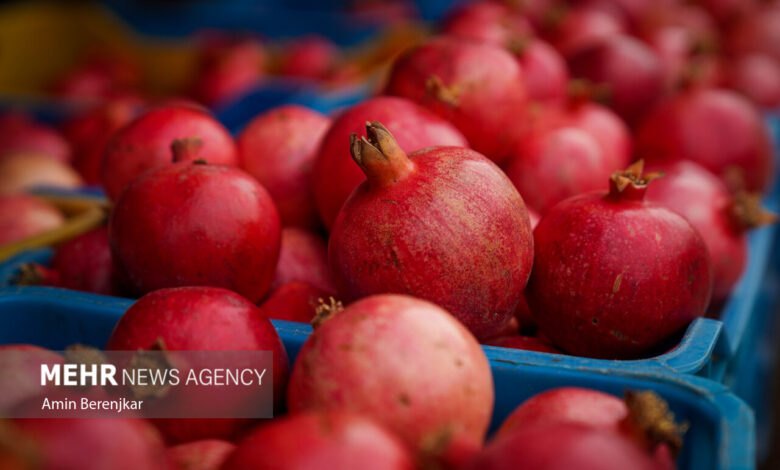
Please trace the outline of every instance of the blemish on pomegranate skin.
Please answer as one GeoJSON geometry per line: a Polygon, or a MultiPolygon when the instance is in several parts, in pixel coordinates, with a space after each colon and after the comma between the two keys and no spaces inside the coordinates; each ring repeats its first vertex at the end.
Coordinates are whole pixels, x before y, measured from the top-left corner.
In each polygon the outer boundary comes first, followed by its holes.
{"type": "Polygon", "coordinates": [[[411,406],[411,400],[410,398],[407,394],[403,393],[398,396],[398,400],[400,404],[407,407],[411,406]]]}
{"type": "Polygon", "coordinates": [[[622,279],[623,273],[620,273],[616,278],[613,284],[613,288],[612,290],[615,294],[619,291],[622,279]]]}

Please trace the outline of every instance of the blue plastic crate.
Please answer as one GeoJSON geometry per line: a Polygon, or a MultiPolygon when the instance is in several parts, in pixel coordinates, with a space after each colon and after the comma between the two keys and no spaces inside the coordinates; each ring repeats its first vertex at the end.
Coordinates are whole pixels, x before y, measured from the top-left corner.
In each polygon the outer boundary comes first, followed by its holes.
{"type": "MultiPolygon", "coordinates": [[[[748,470],[754,468],[754,448],[753,415],[749,408],[720,384],[698,377],[682,377],[662,369],[648,370],[640,374],[625,370],[561,361],[560,356],[529,352],[523,360],[504,348],[484,347],[492,368],[496,391],[496,401],[492,425],[493,430],[517,406],[532,395],[548,389],[564,386],[581,386],[620,395],[627,389],[654,390],[667,400],[678,419],[691,424],[678,462],[681,470],[748,470]]],[[[61,290],[37,288],[2,288],[0,294],[0,343],[30,343],[57,350],[74,343],[103,347],[117,320],[132,301],[124,299],[68,292],[61,290]]],[[[273,320],[292,361],[311,331],[309,325],[273,320]]]]}

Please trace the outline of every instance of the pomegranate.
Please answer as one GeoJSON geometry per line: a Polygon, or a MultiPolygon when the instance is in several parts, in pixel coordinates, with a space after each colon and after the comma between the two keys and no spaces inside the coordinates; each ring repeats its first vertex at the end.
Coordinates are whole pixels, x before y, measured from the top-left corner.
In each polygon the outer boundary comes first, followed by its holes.
{"type": "MultiPolygon", "coordinates": [[[[202,285],[230,288],[255,303],[265,295],[272,281],[280,247],[280,226],[278,214],[268,193],[251,176],[236,168],[190,161],[190,155],[185,155],[182,162],[149,171],[131,183],[122,194],[112,212],[109,232],[113,257],[120,270],[125,272],[132,289],[141,294],[165,287],[202,285]]],[[[179,148],[176,153],[193,151],[179,148]]]]}
{"type": "Polygon", "coordinates": [[[360,470],[368,468],[380,470],[411,470],[416,468],[412,457],[397,437],[365,417],[339,411],[300,413],[282,418],[256,429],[239,443],[236,450],[223,466],[221,470],[254,470],[293,469],[322,470],[334,468],[346,470],[360,470]]]}
{"type": "Polygon", "coordinates": [[[211,34],[206,37],[200,53],[197,78],[193,86],[193,95],[199,101],[208,105],[214,105],[222,103],[241,95],[255,86],[262,80],[267,60],[267,54],[262,44],[254,38],[234,38],[211,34]]]}
{"type": "Polygon", "coordinates": [[[60,246],[56,251],[51,261],[51,268],[58,272],[59,287],[106,295],[120,295],[119,282],[111,254],[107,227],[102,227],[81,235],[60,246]]]}
{"type": "Polygon", "coordinates": [[[58,228],[65,224],[65,217],[56,207],[41,199],[23,194],[15,194],[13,195],[0,195],[0,245],[10,243],[47,232],[58,228]]]}
{"type": "Polygon", "coordinates": [[[617,169],[605,156],[600,145],[588,132],[572,127],[563,127],[540,133],[531,133],[517,144],[514,156],[505,168],[506,174],[518,190],[528,205],[543,216],[557,203],[569,197],[585,192],[598,189],[606,189],[606,182],[611,174],[617,169]]]}
{"type": "Polygon", "coordinates": [[[530,308],[542,332],[564,351],[581,356],[604,358],[633,358],[650,352],[706,311],[712,291],[713,270],[706,244],[696,230],[683,218],[665,207],[642,200],[651,176],[642,177],[642,163],[638,162],[623,172],[616,172],[611,179],[609,192],[591,192],[565,200],[547,212],[534,231],[535,248],[534,267],[526,294],[530,308]]]}
{"type": "Polygon", "coordinates": [[[547,25],[547,35],[552,43],[564,56],[568,57],[582,49],[592,46],[610,38],[624,33],[626,29],[622,19],[617,15],[603,8],[584,5],[565,12],[558,18],[553,18],[552,24],[547,25]]]}
{"type": "Polygon", "coordinates": [[[66,163],[48,155],[36,153],[15,153],[0,158],[0,192],[5,194],[21,192],[29,189],[45,187],[53,188],[74,189],[79,187],[84,183],[76,171],[66,163]]]}
{"type": "Polygon", "coordinates": [[[167,449],[166,454],[171,470],[219,470],[227,458],[235,450],[235,445],[229,442],[217,439],[207,439],[177,445],[167,449]]]}
{"type": "Polygon", "coordinates": [[[397,434],[415,451],[432,458],[453,453],[452,447],[480,447],[488,427],[494,400],[492,377],[487,359],[474,337],[444,310],[428,302],[403,295],[377,295],[355,302],[321,322],[304,344],[294,365],[288,390],[288,407],[292,413],[308,410],[342,410],[355,412],[375,420],[397,434]]]}
{"type": "Polygon", "coordinates": [[[632,148],[632,137],[629,129],[622,119],[609,109],[594,102],[576,97],[572,97],[565,108],[562,117],[562,122],[567,125],[579,128],[591,135],[600,146],[607,165],[615,169],[625,168],[631,162],[632,148]]]}
{"type": "Polygon", "coordinates": [[[304,282],[328,295],[336,295],[336,289],[330,275],[327,254],[327,246],[324,240],[316,234],[295,228],[288,227],[281,230],[281,247],[275,275],[270,289],[275,289],[285,284],[296,281],[304,282]]]}
{"type": "Polygon", "coordinates": [[[482,0],[476,2],[463,4],[453,9],[444,20],[442,30],[444,34],[487,43],[494,45],[511,49],[520,42],[525,40],[533,34],[533,30],[528,20],[519,12],[514,11],[509,7],[499,2],[488,0],[482,0]]]}
{"type": "Polygon", "coordinates": [[[579,78],[584,78],[606,89],[609,104],[618,114],[629,122],[634,122],[645,114],[659,98],[663,90],[663,74],[661,62],[652,50],[637,39],[622,35],[616,35],[591,46],[580,49],[568,58],[572,75],[579,78]]]}
{"type": "Polygon", "coordinates": [[[746,96],[757,105],[767,109],[775,109],[780,106],[780,64],[776,59],[760,54],[751,54],[738,59],[729,70],[730,74],[727,80],[730,87],[738,91],[746,96]]]}
{"type": "Polygon", "coordinates": [[[206,113],[192,107],[174,105],[161,107],[147,111],[116,133],[106,147],[101,170],[101,180],[107,195],[115,202],[124,187],[149,169],[171,165],[171,144],[178,139],[191,139],[200,142],[200,151],[193,155],[180,157],[193,159],[198,158],[213,164],[237,165],[237,155],[235,145],[228,131],[212,117],[206,113]]]}
{"type": "Polygon", "coordinates": [[[613,395],[599,391],[585,388],[573,387],[561,387],[536,394],[524,402],[511,413],[503,422],[498,432],[498,437],[510,434],[519,428],[528,426],[547,425],[555,423],[576,423],[606,430],[620,432],[621,422],[625,420],[628,414],[628,408],[625,401],[613,395]]]}
{"type": "Polygon", "coordinates": [[[365,175],[350,157],[349,139],[350,133],[361,133],[367,121],[381,121],[391,130],[404,151],[409,152],[437,145],[444,145],[468,147],[467,141],[452,125],[409,100],[395,97],[376,97],[358,104],[339,115],[323,139],[314,166],[312,184],[316,203],[322,221],[327,229],[331,228],[340,208],[349,196],[360,183],[365,180],[365,175]]]}
{"type": "Polygon", "coordinates": [[[490,346],[541,352],[561,354],[561,352],[548,343],[532,336],[512,335],[508,336],[501,336],[485,341],[483,344],[490,346]]]}
{"type": "Polygon", "coordinates": [[[547,103],[558,103],[563,101],[566,95],[567,85],[569,78],[569,74],[566,62],[560,54],[548,43],[534,38],[524,45],[518,45],[514,50],[520,63],[523,74],[523,80],[530,100],[547,103]]]}
{"type": "Polygon", "coordinates": [[[671,457],[667,453],[657,457],[645,451],[624,435],[575,423],[554,423],[546,426],[524,427],[493,442],[465,468],[476,470],[507,470],[521,468],[540,470],[572,469],[593,470],[671,470],[676,468],[671,457]]]}
{"type": "Polygon", "coordinates": [[[92,108],[67,120],[61,128],[74,150],[73,165],[87,184],[100,184],[100,169],[105,149],[111,137],[117,130],[131,121],[137,112],[138,104],[135,100],[123,99],[109,101],[92,108]]]}
{"type": "MultiPolygon", "coordinates": [[[[40,395],[44,392],[57,392],[54,386],[43,388],[41,384],[41,364],[47,364],[51,366],[63,363],[63,357],[55,352],[36,346],[28,344],[9,344],[0,346],[0,411],[4,414],[18,405],[26,404],[29,399],[40,395]]],[[[3,446],[0,442],[0,453],[1,455],[3,446]]]]}
{"type": "MultiPolygon", "coordinates": [[[[282,404],[289,366],[287,355],[280,338],[270,322],[256,306],[236,293],[218,287],[181,287],[168,289],[161,289],[146,295],[133,304],[120,319],[106,345],[106,350],[131,351],[159,348],[174,351],[225,351],[264,350],[273,352],[273,395],[277,407],[282,404]]],[[[231,438],[247,423],[237,419],[164,419],[155,421],[169,442],[176,443],[208,438],[231,438]]]]}
{"type": "Polygon", "coordinates": [[[780,6],[768,2],[764,6],[754,9],[751,14],[745,15],[737,20],[725,36],[727,49],[734,55],[741,55],[747,53],[762,53],[780,61],[780,6]]]}
{"type": "Polygon", "coordinates": [[[315,34],[298,38],[286,44],[280,58],[279,71],[281,75],[313,80],[324,80],[335,70],[340,60],[340,52],[337,46],[327,38],[315,34]]]}
{"type": "Polygon", "coordinates": [[[314,319],[319,300],[328,298],[330,293],[323,291],[304,282],[297,281],[293,281],[282,285],[272,291],[271,295],[260,305],[261,309],[268,318],[288,321],[309,323],[314,319]]]}
{"type": "Polygon", "coordinates": [[[110,51],[106,50],[91,54],[85,57],[77,64],[55,80],[49,87],[51,92],[60,97],[76,100],[95,101],[108,98],[109,99],[128,93],[139,85],[142,78],[140,64],[131,57],[124,55],[116,50],[110,51]]]}
{"type": "Polygon", "coordinates": [[[67,141],[53,128],[35,122],[25,114],[11,112],[0,115],[0,156],[8,154],[23,153],[37,153],[48,155],[62,162],[69,162],[71,158],[71,149],[67,141]]]}
{"type": "Polygon", "coordinates": [[[439,37],[431,40],[401,56],[394,64],[385,90],[387,94],[408,98],[419,103],[455,125],[466,137],[473,148],[496,162],[500,162],[508,158],[507,147],[511,142],[511,124],[516,120],[518,111],[525,106],[527,96],[519,63],[504,49],[489,44],[472,42],[461,38],[439,37]]]}
{"type": "Polygon", "coordinates": [[[320,225],[311,187],[311,173],[320,143],[330,124],[330,119],[317,112],[298,105],[284,105],[266,112],[256,117],[246,126],[237,139],[237,144],[240,166],[259,181],[270,192],[279,211],[282,222],[285,226],[295,226],[303,228],[315,229],[320,225]]]}
{"type": "Polygon", "coordinates": [[[521,296],[531,270],[533,243],[529,220],[523,200],[503,173],[490,161],[472,150],[452,147],[436,147],[407,155],[384,126],[376,122],[366,126],[367,139],[352,136],[352,154],[355,161],[368,177],[346,202],[334,224],[329,241],[329,263],[341,294],[350,300],[380,293],[406,293],[434,302],[450,311],[479,338],[487,338],[498,333],[511,316],[521,296]]]}
{"type": "Polygon", "coordinates": [[[752,198],[744,194],[733,198],[726,187],[715,175],[693,162],[683,160],[652,168],[663,172],[665,176],[649,186],[646,196],[647,200],[667,207],[684,217],[698,230],[706,244],[712,260],[714,271],[712,301],[713,306],[719,307],[725,301],[744,270],[747,254],[747,244],[746,233],[749,229],[768,223],[774,222],[774,217],[760,209],[759,198],[752,198]]]}
{"type": "Polygon", "coordinates": [[[692,160],[716,174],[733,190],[746,189],[750,191],[766,190],[774,174],[771,144],[767,129],[758,110],[744,98],[728,90],[692,88],[660,103],[639,126],[636,143],[638,154],[650,163],[681,160],[692,160]]]}
{"type": "MultiPolygon", "coordinates": [[[[22,461],[35,462],[39,463],[34,468],[45,470],[164,470],[168,468],[165,459],[164,448],[159,436],[146,421],[126,418],[96,419],[62,418],[60,419],[32,419],[16,420],[9,424],[12,428],[11,439],[23,439],[22,443],[28,443],[29,454],[22,461]]],[[[21,452],[23,447],[15,445],[11,447],[21,452]]]]}

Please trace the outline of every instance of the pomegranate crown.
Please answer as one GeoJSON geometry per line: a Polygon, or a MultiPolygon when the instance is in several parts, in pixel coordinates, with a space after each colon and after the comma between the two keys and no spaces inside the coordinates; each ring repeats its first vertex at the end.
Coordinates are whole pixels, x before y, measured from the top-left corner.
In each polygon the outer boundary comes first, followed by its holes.
{"type": "Polygon", "coordinates": [[[634,437],[647,448],[651,450],[662,444],[666,444],[676,457],[682,447],[683,441],[682,437],[689,425],[676,423],[674,414],[670,410],[666,401],[651,391],[629,391],[625,391],[624,400],[628,409],[628,415],[623,422],[634,433],[634,437]]]}
{"type": "Polygon", "coordinates": [[[750,229],[772,224],[776,223],[778,219],[778,215],[765,209],[761,204],[761,198],[760,194],[740,191],[734,194],[730,208],[733,220],[739,228],[746,229],[750,229]]]}
{"type": "Polygon", "coordinates": [[[366,122],[366,137],[359,137],[354,133],[350,135],[350,147],[352,158],[361,168],[366,175],[370,185],[377,186],[387,186],[399,181],[414,170],[414,164],[400,147],[391,133],[385,126],[378,122],[366,122]]]}
{"type": "Polygon", "coordinates": [[[315,316],[311,321],[313,328],[317,328],[336,314],[344,309],[342,302],[337,300],[333,297],[329,297],[327,302],[321,298],[318,299],[318,305],[315,310],[315,316]]]}
{"type": "Polygon", "coordinates": [[[610,178],[610,196],[621,198],[640,199],[642,198],[649,182],[664,175],[662,172],[655,172],[644,174],[644,161],[640,159],[632,164],[624,170],[613,173],[610,178]]]}

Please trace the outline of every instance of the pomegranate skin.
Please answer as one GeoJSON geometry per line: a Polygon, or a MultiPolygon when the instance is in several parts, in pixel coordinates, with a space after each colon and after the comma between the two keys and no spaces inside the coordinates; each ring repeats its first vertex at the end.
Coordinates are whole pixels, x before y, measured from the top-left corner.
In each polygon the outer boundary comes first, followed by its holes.
{"type": "Polygon", "coordinates": [[[565,108],[562,119],[565,124],[582,129],[593,137],[601,147],[604,159],[610,163],[606,164],[616,170],[627,167],[631,161],[633,146],[631,132],[623,120],[610,109],[593,102],[573,100],[565,108]]]}
{"type": "Polygon", "coordinates": [[[453,447],[481,446],[489,424],[494,400],[491,372],[486,356],[473,336],[444,310],[426,301],[399,295],[377,295],[351,304],[322,323],[304,344],[294,366],[288,390],[288,408],[294,413],[306,410],[341,410],[353,412],[373,419],[401,437],[410,448],[425,455],[447,453],[453,447]]]}
{"type": "Polygon", "coordinates": [[[326,37],[315,35],[309,35],[294,40],[286,45],[280,58],[279,71],[280,75],[311,80],[325,80],[335,69],[339,60],[339,48],[326,37]]]}
{"type": "Polygon", "coordinates": [[[692,89],[662,102],[647,116],[638,129],[636,143],[637,153],[651,165],[678,160],[690,160],[701,165],[721,178],[731,190],[746,189],[752,191],[763,191],[768,187],[774,174],[771,144],[767,129],[757,109],[744,98],[730,91],[717,89],[692,89]]]}
{"type": "Polygon", "coordinates": [[[511,48],[519,42],[532,35],[533,30],[528,20],[521,14],[498,2],[492,1],[479,1],[471,3],[466,3],[455,8],[444,21],[442,32],[447,35],[483,42],[506,48],[511,48]]]}
{"type": "Polygon", "coordinates": [[[60,418],[60,419],[15,419],[13,423],[23,435],[31,438],[39,450],[38,457],[42,460],[40,470],[167,470],[162,441],[151,425],[141,420],[123,418],[97,419],[60,418]]]}
{"type": "Polygon", "coordinates": [[[178,139],[197,139],[202,143],[199,152],[192,159],[199,158],[213,164],[236,165],[238,161],[235,145],[232,138],[226,129],[207,113],[189,106],[174,106],[161,107],[147,111],[114,134],[106,148],[101,167],[101,180],[107,195],[111,200],[116,201],[121,191],[132,181],[150,169],[171,165],[174,160],[171,150],[172,143],[178,139]]]}
{"type": "Polygon", "coordinates": [[[346,470],[360,470],[368,468],[380,470],[412,470],[416,468],[409,452],[398,438],[370,420],[361,416],[339,411],[323,412],[305,412],[281,418],[258,428],[241,441],[221,470],[271,470],[280,469],[303,470],[323,470],[336,468],[346,470]]]}
{"type": "Polygon", "coordinates": [[[13,113],[0,114],[0,156],[10,154],[23,152],[40,153],[48,155],[62,162],[68,163],[73,155],[68,141],[54,129],[35,122],[25,114],[13,113]]]}
{"type": "Polygon", "coordinates": [[[683,218],[665,207],[641,200],[647,183],[636,179],[620,192],[615,181],[628,177],[630,171],[614,174],[609,193],[592,192],[570,198],[553,207],[542,219],[534,232],[535,247],[534,268],[526,290],[528,304],[542,332],[564,351],[580,356],[615,359],[634,358],[651,351],[706,311],[712,291],[713,270],[706,244],[696,230],[683,218]]]}
{"type": "Polygon", "coordinates": [[[714,269],[712,304],[719,305],[726,300],[742,273],[746,264],[747,250],[746,227],[738,225],[731,214],[733,199],[725,185],[713,174],[697,164],[684,160],[661,166],[653,167],[653,171],[664,171],[664,176],[648,187],[647,200],[667,207],[685,218],[699,231],[710,253],[714,269]]]}
{"type": "Polygon", "coordinates": [[[575,423],[557,423],[544,426],[533,426],[523,427],[495,440],[466,468],[470,470],[507,470],[520,468],[538,470],[576,469],[581,470],[670,470],[676,467],[667,453],[656,458],[642,449],[628,438],[620,434],[575,423]]]}
{"type": "MultiPolygon", "coordinates": [[[[403,293],[431,301],[445,308],[460,320],[479,338],[484,339],[499,334],[513,313],[523,293],[533,261],[533,242],[528,215],[523,200],[503,173],[490,161],[473,150],[451,147],[432,148],[406,155],[395,146],[386,151],[388,166],[400,165],[406,174],[394,174],[387,168],[365,170],[373,177],[358,187],[339,213],[329,239],[329,263],[340,293],[347,301],[382,293],[403,293]]],[[[364,140],[364,150],[377,149],[364,140]]],[[[378,131],[369,127],[369,140],[378,131]]]]}
{"type": "Polygon", "coordinates": [[[100,184],[100,171],[106,146],[115,132],[131,121],[136,114],[139,103],[131,99],[117,99],[97,106],[85,112],[70,119],[63,124],[62,130],[74,150],[73,166],[88,184],[100,184]]]}
{"type": "Polygon", "coordinates": [[[39,153],[16,153],[0,157],[0,194],[5,194],[25,192],[37,188],[55,188],[75,190],[83,185],[83,181],[77,172],[68,164],[48,155],[39,153]]]}
{"type": "Polygon", "coordinates": [[[485,341],[483,344],[490,346],[495,346],[499,347],[524,350],[560,354],[561,352],[551,345],[535,337],[518,335],[511,335],[509,336],[502,336],[485,341]]]}
{"type": "Polygon", "coordinates": [[[242,170],[226,166],[183,162],[150,171],[131,183],[117,201],[111,217],[109,231],[112,253],[115,261],[137,293],[143,294],[159,288],[183,286],[213,286],[229,288],[256,303],[265,295],[272,281],[280,247],[280,225],[278,215],[270,196],[260,184],[242,170]]]}
{"type": "Polygon", "coordinates": [[[299,105],[285,105],[271,110],[254,118],[241,133],[237,139],[237,145],[241,168],[253,176],[269,191],[279,211],[283,225],[312,229],[319,228],[319,220],[311,187],[311,173],[321,140],[330,125],[330,119],[319,113],[299,105]]]}
{"type": "Polygon", "coordinates": [[[619,16],[600,7],[590,7],[586,5],[578,7],[566,13],[562,20],[548,32],[551,43],[567,58],[582,49],[596,44],[625,32],[625,26],[619,16]]]}
{"type": "Polygon", "coordinates": [[[193,86],[193,95],[201,102],[207,105],[217,105],[242,95],[255,86],[262,80],[267,59],[267,54],[262,44],[257,40],[250,38],[234,38],[218,36],[206,37],[206,42],[201,52],[199,68],[196,81],[193,86]]]}
{"type": "Polygon", "coordinates": [[[271,289],[274,290],[289,282],[304,282],[328,295],[335,295],[337,291],[330,274],[328,265],[327,244],[321,237],[313,233],[295,228],[288,227],[281,230],[281,247],[278,261],[271,289]]]}
{"type": "Polygon", "coordinates": [[[331,293],[323,291],[304,282],[294,281],[282,285],[276,289],[273,290],[271,294],[260,306],[267,317],[273,319],[297,322],[310,323],[314,318],[319,303],[319,299],[328,299],[331,293]]]}
{"type": "Polygon", "coordinates": [[[738,59],[736,63],[730,70],[728,81],[730,87],[738,91],[746,96],[757,105],[767,109],[774,109],[780,106],[780,65],[777,60],[761,54],[751,54],[738,59]]]}
{"type": "Polygon", "coordinates": [[[530,134],[516,146],[515,155],[505,168],[505,172],[522,196],[527,205],[543,215],[559,202],[571,196],[598,189],[606,189],[606,182],[611,174],[618,169],[609,162],[597,141],[588,132],[572,127],[562,127],[550,131],[530,134]]]}
{"type": "Polygon", "coordinates": [[[534,39],[516,53],[523,73],[523,80],[530,100],[546,103],[559,103],[565,100],[569,75],[567,64],[561,55],[548,43],[538,39],[534,39]]]}
{"type": "MultiPolygon", "coordinates": [[[[280,338],[271,323],[258,307],[236,293],[218,287],[182,287],[166,289],[161,289],[146,295],[134,303],[119,320],[106,345],[105,350],[130,351],[150,349],[161,341],[167,351],[233,351],[252,350],[271,351],[273,355],[273,394],[276,407],[280,406],[284,397],[289,367],[288,357],[280,338]]],[[[247,420],[233,419],[162,419],[154,421],[169,443],[179,443],[208,438],[230,439],[246,425],[247,420]]]]}
{"type": "Polygon", "coordinates": [[[536,426],[563,423],[576,423],[614,432],[621,433],[621,423],[629,413],[625,402],[619,398],[609,394],[595,390],[576,387],[561,387],[537,394],[525,401],[506,418],[497,432],[498,437],[510,434],[519,428],[527,426],[536,426]]]}
{"type": "Polygon", "coordinates": [[[13,194],[9,195],[0,195],[0,245],[17,241],[58,228],[65,223],[65,217],[58,209],[46,201],[24,194],[13,194]]]}
{"type": "Polygon", "coordinates": [[[377,97],[362,102],[347,110],[335,119],[332,126],[323,139],[315,161],[312,182],[315,199],[320,217],[326,228],[330,230],[340,209],[349,196],[360,183],[366,179],[363,173],[350,157],[349,136],[353,133],[363,133],[366,121],[378,121],[383,123],[393,134],[403,150],[409,152],[439,145],[468,147],[468,143],[463,135],[449,123],[411,101],[396,97],[377,97]]]}
{"type": "Polygon", "coordinates": [[[51,266],[58,274],[58,285],[65,288],[105,295],[121,295],[118,276],[111,254],[107,227],[102,227],[81,235],[60,246],[56,251],[51,261],[51,266]]]}
{"type": "Polygon", "coordinates": [[[509,52],[497,46],[451,37],[438,37],[400,56],[393,66],[385,90],[386,94],[408,98],[420,104],[455,125],[467,139],[471,147],[498,163],[508,158],[506,147],[512,142],[511,124],[516,120],[518,111],[526,105],[527,96],[519,63],[509,52]]]}
{"type": "Polygon", "coordinates": [[[663,90],[664,80],[661,62],[652,50],[638,40],[628,36],[618,35],[588,47],[580,49],[577,53],[569,57],[572,76],[587,79],[598,85],[607,86],[608,100],[611,108],[631,124],[641,118],[658,100],[663,90]]]}
{"type": "Polygon", "coordinates": [[[170,466],[170,470],[219,470],[224,462],[235,449],[235,445],[229,442],[217,439],[207,439],[186,443],[171,447],[166,450],[166,456],[170,466]]]}

